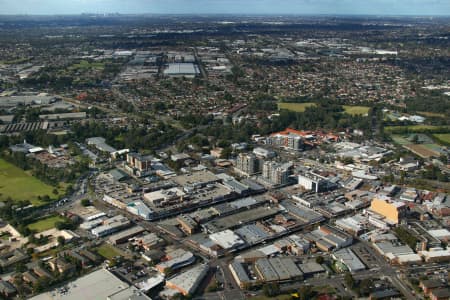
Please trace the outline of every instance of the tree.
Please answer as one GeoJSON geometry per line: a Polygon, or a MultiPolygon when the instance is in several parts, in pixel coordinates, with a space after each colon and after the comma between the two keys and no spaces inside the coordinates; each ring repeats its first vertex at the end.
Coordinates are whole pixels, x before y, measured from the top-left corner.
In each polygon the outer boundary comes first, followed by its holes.
{"type": "Polygon", "coordinates": [[[219,288],[219,286],[217,280],[213,279],[211,283],[208,286],[206,290],[208,292],[214,292],[218,290],[219,288]]]}
{"type": "Polygon", "coordinates": [[[22,273],[26,271],[27,270],[27,266],[26,268],[25,264],[21,263],[17,263],[15,267],[15,271],[19,273],[22,273]]]}
{"type": "Polygon", "coordinates": [[[65,238],[63,236],[59,236],[58,235],[57,240],[59,246],[64,246],[65,242],[65,238]]]}
{"type": "Polygon", "coordinates": [[[272,297],[276,296],[280,294],[280,288],[278,283],[268,283],[270,284],[265,284],[263,287],[263,291],[264,295],[268,297],[272,297]]]}
{"type": "Polygon", "coordinates": [[[369,294],[371,290],[371,280],[370,278],[366,278],[362,280],[361,280],[359,284],[359,293],[361,296],[365,296],[369,294]]]}
{"type": "Polygon", "coordinates": [[[85,207],[90,206],[90,200],[88,199],[82,199],[81,201],[81,205],[85,207]]]}
{"type": "Polygon", "coordinates": [[[350,272],[347,272],[344,277],[344,280],[346,284],[349,288],[353,289],[354,285],[355,285],[355,281],[353,277],[350,272]]]}
{"type": "Polygon", "coordinates": [[[299,297],[300,300],[309,300],[311,299],[313,295],[313,291],[311,287],[312,286],[306,285],[302,285],[299,289],[298,291],[299,297]]]}
{"type": "Polygon", "coordinates": [[[169,267],[165,268],[163,272],[164,272],[165,276],[168,277],[172,275],[173,273],[173,269],[169,267]]]}
{"type": "Polygon", "coordinates": [[[324,262],[324,258],[322,256],[318,256],[316,259],[316,263],[321,264],[325,263],[324,262]]]}
{"type": "Polygon", "coordinates": [[[231,147],[227,147],[223,148],[223,149],[221,153],[221,158],[226,159],[227,159],[231,156],[232,152],[232,151],[231,147]]]}

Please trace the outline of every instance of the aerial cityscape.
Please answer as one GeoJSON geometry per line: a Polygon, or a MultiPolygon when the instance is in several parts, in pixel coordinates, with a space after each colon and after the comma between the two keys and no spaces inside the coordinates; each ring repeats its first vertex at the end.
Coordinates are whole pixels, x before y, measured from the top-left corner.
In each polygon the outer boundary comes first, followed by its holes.
{"type": "Polygon", "coordinates": [[[450,4],[446,1],[356,1],[352,0],[284,1],[187,0],[125,1],[108,0],[22,1],[3,0],[0,11],[0,299],[69,300],[218,299],[226,300],[351,299],[450,299],[450,4]]]}

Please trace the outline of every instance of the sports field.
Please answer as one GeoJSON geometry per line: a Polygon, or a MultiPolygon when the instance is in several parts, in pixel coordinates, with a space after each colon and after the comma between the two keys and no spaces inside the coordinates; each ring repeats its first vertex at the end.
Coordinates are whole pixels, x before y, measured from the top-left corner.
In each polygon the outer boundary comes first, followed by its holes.
{"type": "Polygon", "coordinates": [[[29,229],[37,232],[41,232],[55,227],[56,222],[64,222],[65,220],[63,217],[59,216],[52,216],[38,221],[34,223],[28,225],[29,229]]]}
{"type": "Polygon", "coordinates": [[[296,112],[303,112],[305,111],[307,107],[315,106],[316,104],[311,102],[303,103],[287,103],[281,102],[279,103],[278,104],[278,109],[284,109],[296,112]]]}
{"type": "Polygon", "coordinates": [[[434,150],[437,145],[438,148],[438,145],[432,144],[412,144],[408,145],[404,145],[403,147],[407,149],[417,155],[423,158],[437,157],[441,154],[436,150],[434,150]]]}
{"type": "Polygon", "coordinates": [[[433,137],[437,139],[438,141],[443,143],[447,145],[450,145],[450,133],[445,133],[447,134],[433,134],[433,137]]]}
{"type": "Polygon", "coordinates": [[[364,115],[369,113],[370,107],[366,106],[355,106],[343,105],[343,107],[346,113],[352,115],[364,115]]]}
{"type": "MultiPolygon", "coordinates": [[[[0,159],[0,201],[6,200],[9,197],[15,201],[28,200],[34,205],[40,205],[45,203],[37,198],[41,196],[47,195],[53,199],[56,197],[52,192],[55,188],[42,182],[21,169],[9,163],[2,159],[0,159]]],[[[59,189],[59,194],[64,193],[64,189],[59,189]]]]}

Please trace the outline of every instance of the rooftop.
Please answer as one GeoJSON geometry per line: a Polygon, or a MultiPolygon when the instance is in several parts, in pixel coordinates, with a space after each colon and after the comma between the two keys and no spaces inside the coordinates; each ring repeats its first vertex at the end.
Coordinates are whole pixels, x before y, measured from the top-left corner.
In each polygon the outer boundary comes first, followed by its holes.
{"type": "Polygon", "coordinates": [[[219,232],[209,235],[210,239],[220,246],[224,249],[228,249],[235,248],[239,246],[244,244],[244,241],[237,235],[232,231],[230,230],[226,230],[219,232]]]}
{"type": "Polygon", "coordinates": [[[201,264],[172,278],[167,281],[167,286],[172,287],[178,290],[184,294],[192,294],[196,289],[203,278],[207,272],[209,267],[205,264],[201,264]]]}
{"type": "Polygon", "coordinates": [[[111,273],[105,269],[100,269],[82,277],[66,285],[68,287],[66,292],[62,293],[58,290],[44,293],[31,298],[31,300],[68,300],[91,299],[106,299],[110,296],[116,294],[129,288],[128,284],[120,280],[111,273]]]}
{"type": "Polygon", "coordinates": [[[200,72],[197,65],[193,63],[170,63],[166,69],[164,70],[164,74],[169,76],[174,75],[196,75],[200,73],[200,72]]]}

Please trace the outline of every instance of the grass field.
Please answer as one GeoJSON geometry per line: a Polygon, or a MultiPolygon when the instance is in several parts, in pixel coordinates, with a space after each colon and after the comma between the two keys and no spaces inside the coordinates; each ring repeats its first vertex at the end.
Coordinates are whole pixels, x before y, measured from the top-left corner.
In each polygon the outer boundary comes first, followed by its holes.
{"type": "Polygon", "coordinates": [[[430,125],[411,125],[409,126],[388,126],[384,127],[385,132],[394,132],[397,130],[409,129],[407,130],[411,132],[411,133],[415,132],[419,133],[425,131],[431,131],[435,130],[448,129],[450,132],[450,127],[446,127],[430,125]]]}
{"type": "Polygon", "coordinates": [[[343,107],[346,113],[352,115],[364,115],[369,113],[370,107],[366,106],[355,106],[343,105],[343,107]]]}
{"type": "MultiPolygon", "coordinates": [[[[34,205],[40,205],[45,203],[37,198],[39,196],[47,195],[54,200],[55,196],[52,192],[55,188],[42,182],[38,179],[30,175],[21,169],[9,163],[2,159],[0,159],[0,202],[10,197],[15,201],[28,200],[34,205]]],[[[60,194],[64,193],[64,189],[62,188],[58,190],[60,194]]]]}
{"type": "Polygon", "coordinates": [[[311,102],[303,103],[287,103],[281,102],[279,103],[278,104],[278,109],[284,109],[296,112],[303,112],[305,111],[307,107],[315,106],[316,104],[311,102]]]}
{"type": "Polygon", "coordinates": [[[29,229],[37,232],[41,232],[55,227],[55,224],[58,222],[64,222],[65,220],[63,217],[59,216],[53,216],[38,221],[34,223],[28,225],[28,227],[29,229]]]}
{"type": "Polygon", "coordinates": [[[103,70],[105,66],[105,64],[101,62],[92,62],[92,63],[85,60],[83,60],[76,64],[73,65],[69,68],[74,69],[78,69],[87,70],[92,69],[99,70],[103,70]]]}
{"type": "Polygon", "coordinates": [[[395,134],[391,136],[392,140],[396,143],[400,145],[407,145],[412,143],[408,140],[402,135],[395,135],[395,134]]]}
{"type": "MultiPolygon", "coordinates": [[[[315,106],[316,104],[312,102],[300,103],[289,103],[279,102],[278,104],[278,108],[279,110],[284,109],[295,112],[303,112],[305,111],[307,107],[315,106]]],[[[355,106],[343,105],[343,108],[346,113],[352,115],[362,115],[367,114],[370,108],[371,107],[363,106],[355,106]]]]}
{"type": "Polygon", "coordinates": [[[438,140],[438,141],[443,143],[447,145],[450,145],[450,133],[446,133],[448,134],[433,134],[433,137],[438,140]]]}
{"type": "Polygon", "coordinates": [[[428,117],[435,117],[446,118],[446,115],[444,114],[439,113],[427,112],[418,112],[418,114],[428,117]]]}
{"type": "Polygon", "coordinates": [[[291,295],[292,294],[284,294],[273,297],[271,297],[263,296],[264,295],[252,297],[249,299],[254,300],[289,300],[293,299],[291,295]]]}
{"type": "Polygon", "coordinates": [[[117,249],[113,246],[108,244],[102,244],[101,246],[95,249],[97,253],[106,259],[110,260],[115,257],[119,255],[121,255],[120,254],[117,249]]]}

